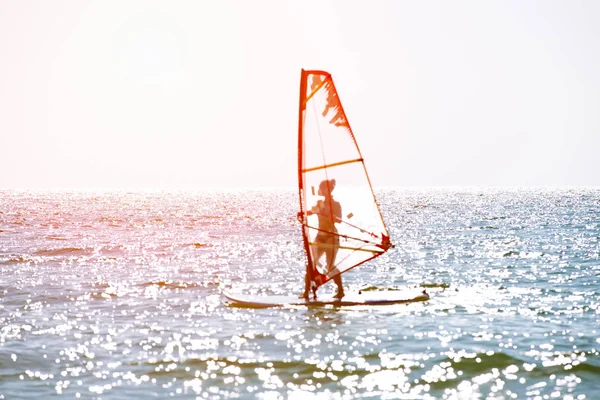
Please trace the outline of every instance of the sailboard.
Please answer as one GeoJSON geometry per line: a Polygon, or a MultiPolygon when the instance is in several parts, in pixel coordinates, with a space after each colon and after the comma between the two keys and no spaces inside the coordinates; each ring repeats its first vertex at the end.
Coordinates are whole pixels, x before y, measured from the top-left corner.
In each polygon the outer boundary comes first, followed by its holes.
{"type": "Polygon", "coordinates": [[[225,297],[233,304],[239,307],[256,308],[284,307],[303,306],[315,307],[332,306],[336,307],[349,306],[380,306],[396,304],[419,302],[429,300],[429,296],[424,290],[414,289],[402,289],[404,290],[384,291],[375,291],[350,293],[339,299],[330,294],[316,297],[316,299],[310,299],[300,298],[295,295],[254,295],[229,292],[225,292],[225,297]]]}
{"type": "Polygon", "coordinates": [[[226,294],[227,298],[233,303],[290,304],[357,304],[384,304],[426,300],[430,297],[422,291],[398,293],[391,291],[380,291],[375,294],[345,295],[340,299],[326,298],[318,299],[316,294],[319,287],[358,266],[384,254],[393,247],[390,236],[375,196],[362,154],[343,107],[331,74],[326,71],[301,69],[298,118],[298,185],[299,207],[298,219],[300,223],[306,260],[306,280],[305,295],[310,290],[312,295],[305,299],[277,298],[250,299],[240,295],[226,294]]]}

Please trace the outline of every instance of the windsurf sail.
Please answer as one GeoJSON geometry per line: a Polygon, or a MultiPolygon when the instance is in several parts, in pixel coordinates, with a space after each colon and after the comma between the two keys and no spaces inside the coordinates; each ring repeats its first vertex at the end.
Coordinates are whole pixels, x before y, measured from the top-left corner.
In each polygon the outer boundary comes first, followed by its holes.
{"type": "Polygon", "coordinates": [[[316,287],[349,270],[384,253],[393,246],[374,194],[361,152],[342,105],[331,75],[325,71],[301,70],[298,131],[298,171],[300,212],[298,216],[301,223],[309,277],[316,287]]]}

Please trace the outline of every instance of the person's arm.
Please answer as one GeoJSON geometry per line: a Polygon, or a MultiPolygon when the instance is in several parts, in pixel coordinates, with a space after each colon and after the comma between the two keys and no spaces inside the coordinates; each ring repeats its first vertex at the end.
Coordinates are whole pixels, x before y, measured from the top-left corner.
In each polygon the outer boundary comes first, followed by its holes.
{"type": "MultiPolygon", "coordinates": [[[[306,215],[309,216],[314,214],[318,214],[319,212],[321,200],[319,200],[316,205],[311,208],[311,209],[306,211],[306,215]]],[[[302,212],[298,212],[297,216],[300,221],[302,221],[302,212]]]]}
{"type": "Polygon", "coordinates": [[[323,201],[319,200],[316,205],[311,208],[311,209],[307,211],[307,215],[318,214],[322,207],[322,202],[323,201]]]}

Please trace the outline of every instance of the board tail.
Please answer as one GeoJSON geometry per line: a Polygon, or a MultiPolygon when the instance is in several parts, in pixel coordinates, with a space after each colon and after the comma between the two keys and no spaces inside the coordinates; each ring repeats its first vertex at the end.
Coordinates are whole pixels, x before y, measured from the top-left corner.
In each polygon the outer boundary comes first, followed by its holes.
{"type": "Polygon", "coordinates": [[[308,265],[309,277],[318,287],[334,277],[384,253],[393,246],[374,194],[363,158],[343,107],[331,75],[323,71],[301,71],[298,135],[298,173],[300,208],[299,218],[302,224],[302,230],[308,265]]]}

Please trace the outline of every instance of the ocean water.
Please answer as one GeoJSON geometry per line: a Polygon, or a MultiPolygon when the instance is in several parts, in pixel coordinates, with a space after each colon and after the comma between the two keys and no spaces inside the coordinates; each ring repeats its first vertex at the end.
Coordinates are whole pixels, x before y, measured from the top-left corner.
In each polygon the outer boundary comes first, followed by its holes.
{"type": "MultiPolygon", "coordinates": [[[[302,290],[304,255],[296,216],[298,195],[292,190],[115,191],[0,191],[0,399],[61,398],[105,399],[154,398],[249,399],[600,399],[600,188],[540,189],[388,189],[375,191],[396,247],[385,255],[343,275],[346,290],[399,290],[407,286],[427,289],[432,299],[422,303],[375,307],[259,309],[232,307],[221,293],[230,287],[256,293],[297,294],[302,290]]],[[[332,284],[326,284],[319,292],[335,291],[332,284]]]]}

